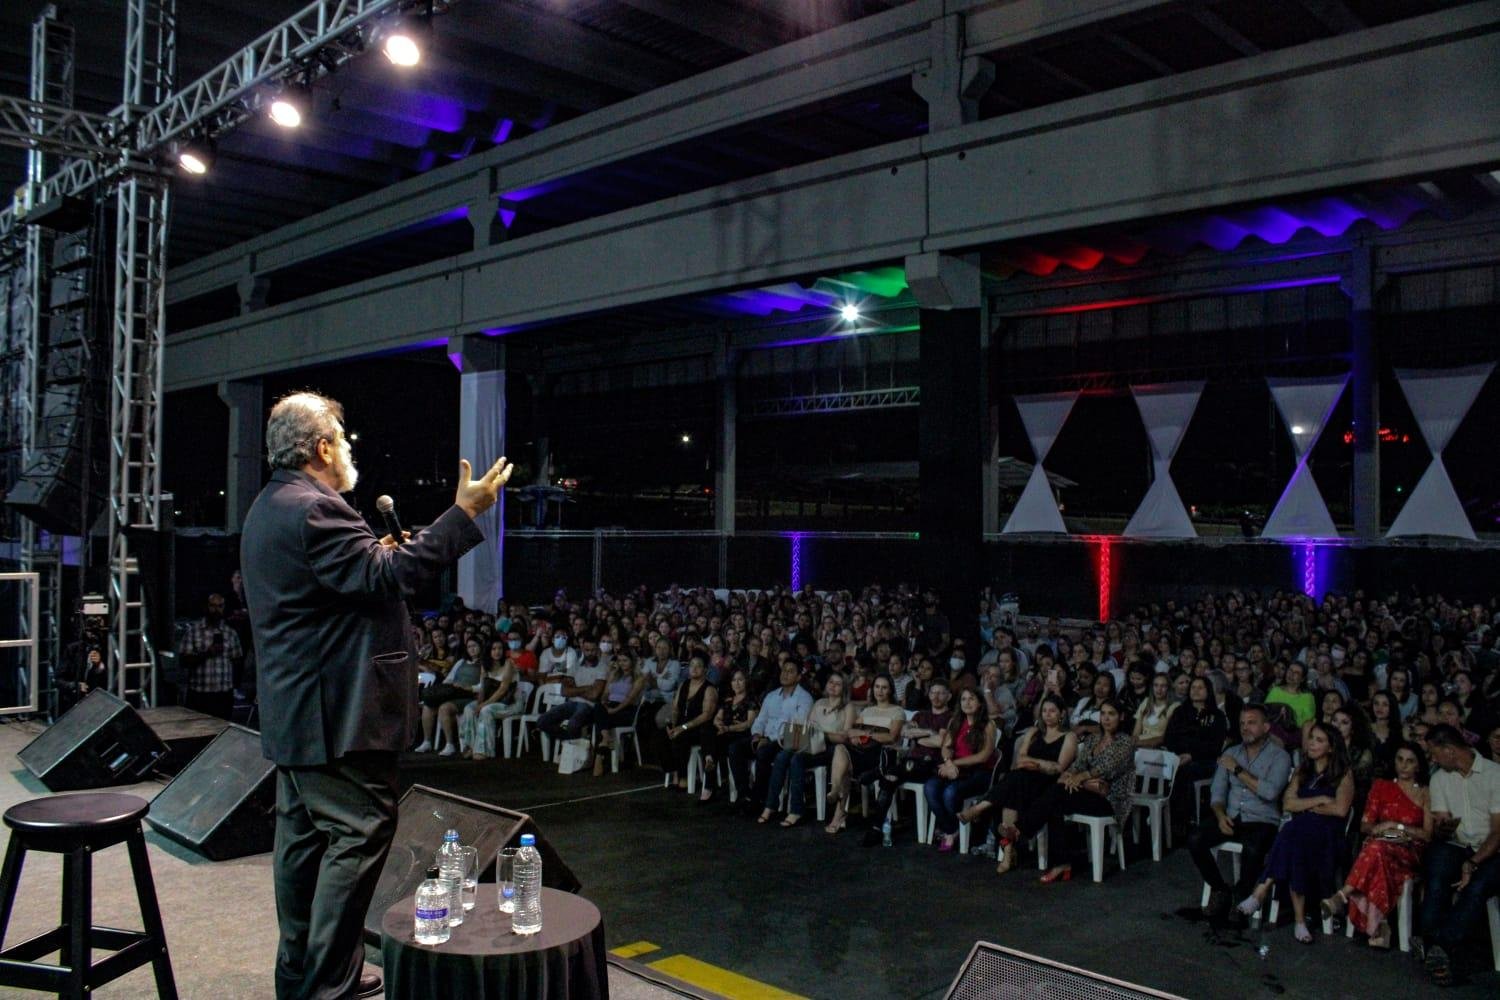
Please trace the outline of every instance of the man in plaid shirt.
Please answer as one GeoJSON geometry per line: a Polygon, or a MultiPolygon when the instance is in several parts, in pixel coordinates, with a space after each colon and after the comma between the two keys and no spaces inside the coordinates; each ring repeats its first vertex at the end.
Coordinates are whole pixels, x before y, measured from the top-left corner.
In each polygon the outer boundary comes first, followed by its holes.
{"type": "Polygon", "coordinates": [[[224,621],[225,598],[216,592],[208,596],[205,617],[189,624],[179,651],[184,658],[186,669],[186,707],[225,719],[231,719],[234,701],[233,686],[237,665],[243,658],[243,648],[236,630],[224,621]]]}

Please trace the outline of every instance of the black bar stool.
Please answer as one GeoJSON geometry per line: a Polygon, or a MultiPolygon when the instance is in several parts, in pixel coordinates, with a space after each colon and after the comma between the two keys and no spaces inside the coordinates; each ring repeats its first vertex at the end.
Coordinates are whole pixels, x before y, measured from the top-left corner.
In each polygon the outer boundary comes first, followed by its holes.
{"type": "Polygon", "coordinates": [[[86,793],[50,796],[17,804],[4,813],[3,822],[12,830],[0,875],[0,946],[8,927],[27,850],[63,854],[61,926],[0,951],[0,985],[59,993],[61,997],[83,999],[97,987],[149,962],[153,967],[159,998],[176,1000],[177,994],[141,825],[149,804],[137,796],[114,793],[86,793]],[[145,931],[131,931],[92,926],[92,853],[123,842],[127,846],[145,931]],[[35,960],[60,951],[60,965],[49,965],[35,960]],[[94,948],[114,952],[96,964],[91,957],[94,948]]]}

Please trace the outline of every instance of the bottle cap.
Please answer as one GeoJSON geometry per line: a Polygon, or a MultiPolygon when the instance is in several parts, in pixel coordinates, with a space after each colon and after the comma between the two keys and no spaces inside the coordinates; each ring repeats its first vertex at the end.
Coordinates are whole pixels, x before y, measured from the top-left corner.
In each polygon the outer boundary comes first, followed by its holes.
{"type": "Polygon", "coordinates": [[[426,878],[433,880],[440,878],[440,869],[436,866],[432,866],[427,869],[426,878]]]}
{"type": "Polygon", "coordinates": [[[535,836],[532,834],[522,834],[520,840],[520,845],[524,847],[529,846],[535,846],[535,836]]]}
{"type": "Polygon", "coordinates": [[[444,839],[446,841],[457,841],[459,838],[458,830],[454,829],[450,829],[445,832],[444,839]]]}

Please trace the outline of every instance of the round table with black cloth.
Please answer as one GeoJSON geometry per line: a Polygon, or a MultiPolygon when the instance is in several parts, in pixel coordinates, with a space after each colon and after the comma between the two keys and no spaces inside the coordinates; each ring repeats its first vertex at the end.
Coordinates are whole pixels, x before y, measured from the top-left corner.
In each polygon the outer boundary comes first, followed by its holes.
{"type": "Polygon", "coordinates": [[[542,890],[543,929],[535,935],[521,936],[511,931],[511,915],[497,910],[495,884],[480,884],[476,907],[467,913],[464,923],[452,929],[451,940],[439,945],[419,945],[414,939],[414,896],[405,897],[387,909],[382,924],[383,969],[386,1000],[533,1000],[574,1000],[609,997],[604,928],[597,906],[578,896],[548,888],[542,890]]]}

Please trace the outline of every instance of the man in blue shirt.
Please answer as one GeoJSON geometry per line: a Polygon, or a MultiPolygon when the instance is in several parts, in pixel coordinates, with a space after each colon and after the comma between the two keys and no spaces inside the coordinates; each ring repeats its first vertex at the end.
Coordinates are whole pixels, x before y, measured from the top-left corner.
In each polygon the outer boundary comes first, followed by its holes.
{"type": "Polygon", "coordinates": [[[801,666],[795,658],[789,657],[781,663],[779,675],[780,687],[765,696],[751,730],[751,740],[731,743],[729,754],[729,764],[735,785],[739,792],[738,807],[747,815],[758,814],[767,796],[772,762],[779,750],[782,733],[787,724],[805,722],[814,703],[811,695],[799,685],[801,666]],[[750,762],[752,757],[757,763],[753,790],[750,784],[750,762]]]}
{"type": "Polygon", "coordinates": [[[1239,723],[1242,743],[1230,748],[1218,758],[1211,793],[1212,816],[1189,833],[1188,851],[1211,891],[1204,913],[1211,921],[1223,918],[1232,897],[1211,849],[1229,841],[1237,841],[1243,848],[1234,899],[1248,896],[1260,877],[1267,854],[1279,828],[1282,811],[1281,799],[1290,775],[1291,761],[1285,750],[1269,740],[1270,726],[1265,707],[1253,703],[1241,710],[1239,723]]]}

